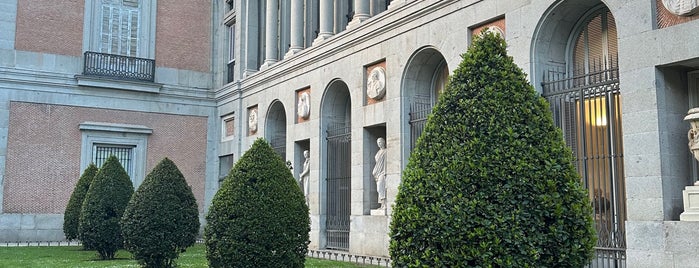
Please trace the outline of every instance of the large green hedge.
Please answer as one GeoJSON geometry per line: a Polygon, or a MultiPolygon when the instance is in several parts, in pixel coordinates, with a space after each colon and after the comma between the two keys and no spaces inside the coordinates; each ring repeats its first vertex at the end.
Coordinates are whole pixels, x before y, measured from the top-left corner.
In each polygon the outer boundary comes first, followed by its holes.
{"type": "Polygon", "coordinates": [[[83,202],[79,225],[79,230],[80,238],[86,248],[97,250],[102,259],[113,259],[115,253],[118,249],[123,248],[123,241],[119,221],[123,214],[125,208],[134,191],[132,183],[128,175],[115,156],[111,155],[105,162],[96,174],[83,202]]]}
{"type": "Polygon", "coordinates": [[[310,226],[309,211],[300,188],[284,162],[263,139],[257,139],[252,146],[237,162],[215,196],[207,216],[207,224],[205,228],[205,241],[207,249],[207,258],[211,267],[304,267],[305,257],[308,247],[310,226]]]}
{"type": "Polygon", "coordinates": [[[69,240],[78,239],[78,228],[81,209],[83,201],[92,181],[99,169],[91,162],[88,167],[84,170],[77,183],[71,195],[65,210],[64,217],[63,229],[65,237],[69,240]]]}
{"type": "Polygon", "coordinates": [[[484,33],[483,37],[476,37],[429,117],[424,131],[410,157],[399,188],[391,224],[391,239],[389,252],[396,267],[581,267],[590,260],[595,239],[589,199],[572,164],[572,154],[565,145],[560,132],[554,125],[548,103],[536,93],[521,70],[506,53],[506,44],[500,37],[491,33],[484,33]]]}
{"type": "Polygon", "coordinates": [[[145,267],[173,267],[174,263],[180,252],[184,252],[186,248],[194,244],[199,230],[198,205],[190,187],[174,162],[165,157],[148,175],[130,200],[121,220],[122,232],[127,250],[133,253],[134,258],[145,267]]]}

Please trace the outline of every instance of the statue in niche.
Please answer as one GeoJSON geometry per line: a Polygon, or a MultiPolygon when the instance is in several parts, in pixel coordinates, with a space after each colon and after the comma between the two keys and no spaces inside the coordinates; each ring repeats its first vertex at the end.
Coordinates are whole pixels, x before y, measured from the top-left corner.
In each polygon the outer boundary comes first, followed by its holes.
{"type": "Polygon", "coordinates": [[[303,166],[302,172],[299,175],[299,183],[301,187],[304,194],[306,203],[308,204],[309,200],[309,195],[310,185],[309,181],[310,167],[310,159],[309,152],[308,150],[304,150],[303,154],[305,159],[303,166]]]}
{"type": "Polygon", "coordinates": [[[377,185],[378,199],[380,205],[379,209],[386,209],[386,152],[386,142],[384,138],[378,138],[377,143],[379,150],[375,156],[375,166],[372,173],[377,185]]]}

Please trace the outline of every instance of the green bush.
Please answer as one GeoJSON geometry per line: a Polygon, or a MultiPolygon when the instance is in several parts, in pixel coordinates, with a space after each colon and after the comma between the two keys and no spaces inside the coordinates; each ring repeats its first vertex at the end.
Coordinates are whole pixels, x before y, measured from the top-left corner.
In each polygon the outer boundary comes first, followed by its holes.
{"type": "Polygon", "coordinates": [[[129,202],[121,219],[121,224],[125,247],[144,267],[173,267],[174,261],[179,254],[195,243],[200,224],[198,217],[198,205],[190,187],[174,162],[166,157],[148,174],[129,202]]]}
{"type": "Polygon", "coordinates": [[[488,32],[481,37],[476,37],[429,117],[424,132],[418,141],[403,175],[392,216],[389,251],[395,267],[582,267],[590,260],[596,238],[593,229],[592,212],[588,197],[572,164],[572,154],[565,145],[560,132],[554,125],[548,103],[535,92],[522,71],[506,53],[506,44],[500,37],[488,32]]]}
{"type": "Polygon", "coordinates": [[[115,252],[124,246],[119,221],[130,198],[134,191],[132,183],[128,175],[115,156],[110,156],[96,174],[83,201],[79,225],[79,229],[80,239],[86,248],[97,250],[102,259],[113,259],[115,252]]]}
{"type": "Polygon", "coordinates": [[[207,223],[204,234],[208,260],[211,267],[303,267],[308,247],[310,226],[309,211],[300,188],[284,162],[263,139],[258,139],[246,153],[238,160],[214,198],[206,219],[207,223]]]}
{"type": "Polygon", "coordinates": [[[82,203],[93,179],[98,170],[98,168],[91,162],[80,177],[71,195],[65,210],[63,229],[65,237],[69,240],[78,239],[78,227],[82,203]]]}

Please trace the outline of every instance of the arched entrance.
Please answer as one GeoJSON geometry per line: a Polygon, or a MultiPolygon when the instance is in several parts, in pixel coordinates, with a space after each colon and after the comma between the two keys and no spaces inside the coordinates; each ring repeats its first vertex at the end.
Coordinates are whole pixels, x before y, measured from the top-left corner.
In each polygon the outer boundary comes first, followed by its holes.
{"type": "Polygon", "coordinates": [[[625,228],[624,223],[626,219],[622,132],[621,125],[621,91],[619,84],[616,25],[613,15],[601,1],[560,1],[549,10],[538,26],[533,44],[532,57],[535,61],[532,73],[536,75],[532,79],[537,87],[550,104],[555,124],[562,129],[566,143],[573,151],[575,164],[592,201],[596,232],[598,236],[596,255],[590,267],[625,267],[625,228]]]}
{"type": "MultiPolygon", "coordinates": [[[[423,47],[415,52],[410,58],[404,71],[401,83],[402,88],[401,93],[404,98],[402,109],[407,110],[404,114],[408,114],[408,118],[403,119],[403,128],[401,140],[407,143],[402,146],[402,150],[403,159],[407,159],[423,130],[428,116],[437,100],[440,92],[444,90],[450,73],[444,57],[438,50],[432,47],[423,47]]],[[[403,161],[403,166],[407,165],[407,161],[403,161]]]]}
{"type": "Polygon", "coordinates": [[[321,142],[323,142],[321,175],[325,182],[324,209],[320,207],[324,217],[324,240],[324,247],[328,249],[343,250],[349,250],[349,242],[351,203],[351,101],[348,87],[342,80],[333,80],[329,85],[323,97],[321,108],[321,142]]]}
{"type": "Polygon", "coordinates": [[[286,160],[286,115],[285,110],[283,104],[279,100],[275,100],[271,105],[267,113],[266,122],[265,133],[265,137],[268,141],[273,149],[278,153],[283,160],[286,160]]]}

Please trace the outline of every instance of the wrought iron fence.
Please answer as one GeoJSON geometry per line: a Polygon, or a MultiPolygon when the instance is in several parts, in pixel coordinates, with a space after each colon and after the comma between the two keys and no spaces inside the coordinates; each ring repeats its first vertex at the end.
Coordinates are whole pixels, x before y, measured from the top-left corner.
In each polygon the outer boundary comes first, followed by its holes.
{"type": "Polygon", "coordinates": [[[422,133],[424,129],[428,116],[432,109],[433,105],[430,96],[416,95],[413,99],[411,103],[409,115],[410,119],[411,146],[411,150],[415,147],[417,140],[422,133]]]}
{"type": "Polygon", "coordinates": [[[623,164],[623,148],[621,124],[621,101],[617,60],[608,62],[600,60],[591,62],[585,67],[568,73],[564,66],[554,66],[544,75],[543,95],[547,100],[553,113],[554,123],[562,129],[566,143],[572,150],[576,167],[588,192],[592,202],[596,232],[598,237],[595,257],[588,267],[626,267],[625,262],[626,258],[625,229],[624,222],[626,218],[624,169],[623,164]]]}
{"type": "Polygon", "coordinates": [[[286,133],[282,133],[282,134],[275,135],[275,136],[271,138],[270,145],[273,149],[273,150],[279,154],[282,159],[282,160],[286,160],[286,133]]]}
{"type": "Polygon", "coordinates": [[[327,184],[326,248],[340,250],[349,250],[350,214],[351,188],[351,180],[350,161],[351,157],[350,144],[351,139],[350,126],[347,124],[342,123],[331,125],[327,131],[327,169],[328,175],[326,180],[327,184]]]}
{"type": "Polygon", "coordinates": [[[154,82],[155,66],[155,61],[151,59],[140,58],[86,51],[84,54],[84,66],[83,75],[90,76],[95,76],[123,80],[154,82]]]}
{"type": "Polygon", "coordinates": [[[307,256],[313,258],[330,260],[346,262],[354,263],[364,265],[375,265],[383,267],[391,267],[391,258],[386,257],[359,255],[350,254],[342,252],[331,251],[321,250],[308,250],[307,256]]]}

